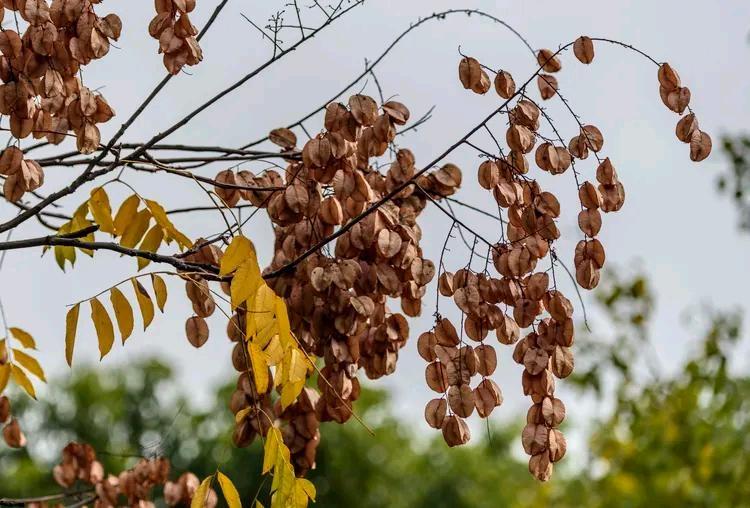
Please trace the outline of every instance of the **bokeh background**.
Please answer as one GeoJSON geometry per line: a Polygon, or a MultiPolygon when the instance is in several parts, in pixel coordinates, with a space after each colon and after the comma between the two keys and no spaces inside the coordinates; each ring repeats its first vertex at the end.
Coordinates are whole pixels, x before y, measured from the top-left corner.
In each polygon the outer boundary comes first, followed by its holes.
{"type": "MultiPolygon", "coordinates": [[[[737,322],[747,309],[749,237],[741,227],[733,191],[718,192],[721,177],[732,187],[744,162],[723,152],[721,137],[745,132],[750,105],[747,93],[750,3],[738,1],[520,2],[370,1],[365,3],[168,138],[172,142],[232,146],[247,143],[325,103],[417,18],[450,8],[479,8],[508,22],[536,48],[554,48],[583,34],[621,40],[673,65],[690,88],[701,128],[714,136],[714,154],[699,166],[689,161],[688,148],[674,137],[675,115],[661,106],[654,64],[622,48],[597,43],[594,64],[584,67],[567,52],[559,78],[561,90],[584,121],[598,126],[605,135],[604,153],[612,159],[627,190],[626,204],[620,212],[606,216],[601,239],[608,253],[609,281],[598,294],[583,294],[591,331],[582,336],[579,382],[560,384],[559,393],[568,406],[570,439],[564,474],[542,489],[526,478],[518,437],[527,402],[521,393],[520,369],[503,350],[496,378],[505,393],[505,404],[494,413],[488,427],[477,421],[472,428],[476,447],[447,451],[422,419],[423,406],[432,396],[423,379],[424,365],[412,340],[402,352],[396,374],[375,384],[360,410],[377,432],[373,439],[354,423],[325,432],[318,473],[323,506],[525,506],[539,499],[593,505],[619,499],[627,506],[641,506],[647,493],[664,493],[665,506],[679,499],[697,505],[743,505],[739,474],[747,469],[746,408],[748,348],[737,322]]],[[[94,332],[81,319],[73,370],[66,368],[63,351],[64,305],[86,298],[132,274],[136,263],[102,252],[93,260],[80,255],[74,270],[62,273],[49,255],[40,260],[37,251],[9,251],[0,274],[0,295],[10,325],[26,329],[38,339],[40,360],[54,381],[39,390],[41,407],[29,408],[24,425],[38,430],[30,451],[35,463],[0,449],[0,494],[39,493],[45,462],[54,459],[62,439],[85,436],[116,455],[163,451],[200,472],[227,460],[251,489],[257,477],[257,451],[229,453],[226,399],[216,389],[234,376],[220,312],[212,320],[212,337],[202,349],[193,349],[184,338],[184,320],[191,314],[179,283],[171,283],[167,314],[158,316],[147,334],[137,333],[99,364],[94,332]],[[97,426],[109,432],[90,436],[97,426]]],[[[430,160],[500,104],[496,95],[479,96],[463,91],[457,78],[458,48],[492,67],[507,69],[521,83],[537,65],[523,44],[507,29],[481,17],[453,14],[412,31],[375,69],[384,93],[408,104],[414,119],[435,106],[430,122],[399,140],[422,162],[430,160]]],[[[270,15],[283,8],[285,1],[230,2],[202,43],[206,60],[171,82],[153,107],[132,126],[125,141],[140,142],[170,125],[198,103],[269,58],[272,48],[240,14],[263,26],[270,15]]],[[[145,27],[153,14],[150,2],[104,3],[123,17],[123,37],[104,62],[87,67],[84,83],[102,90],[122,120],[130,114],[163,76],[163,67],[145,27]]],[[[159,199],[167,208],[203,204],[207,197],[188,180],[132,174],[126,178],[144,196],[159,199]]],[[[573,176],[540,179],[559,196],[563,207],[559,253],[569,267],[578,236],[573,176]]],[[[465,170],[460,199],[492,211],[493,197],[472,181],[480,159],[471,150],[459,150],[449,159],[465,170]]],[[[434,208],[423,215],[424,252],[437,258],[450,224],[434,208]]],[[[222,230],[221,216],[208,211],[198,216],[174,216],[179,228],[192,237],[222,230]]],[[[271,226],[259,213],[247,230],[265,261],[270,258],[271,226]]],[[[575,122],[554,99],[548,108],[566,139],[576,133],[575,122]]],[[[457,207],[462,218],[491,237],[499,236],[498,223],[457,207]]],[[[423,317],[411,321],[412,337],[432,326],[433,291],[425,297],[423,317]]],[[[445,265],[456,268],[466,263],[468,252],[459,239],[453,241],[445,265]]],[[[45,189],[56,188],[73,177],[69,168],[49,168],[45,189]]],[[[199,0],[194,22],[201,27],[216,3],[199,0]]],[[[42,233],[31,221],[14,234],[16,239],[42,233]]],[[[353,88],[377,96],[372,77],[353,88]]],[[[594,177],[593,161],[579,166],[585,178],[594,177]]],[[[321,129],[321,117],[304,124],[311,133],[321,129]]],[[[563,291],[573,295],[573,283],[558,275],[563,291]]],[[[311,24],[320,22],[320,12],[304,9],[311,24]]],[[[115,204],[128,193],[123,187],[110,193],[115,204]]],[[[104,128],[103,139],[119,126],[117,118],[104,128]]],[[[289,29],[282,42],[290,45],[298,34],[289,29]]],[[[63,202],[72,208],[82,198],[73,196],[63,202]]],[[[3,220],[16,210],[3,204],[3,220]]],[[[491,140],[478,137],[478,145],[491,147],[491,140]]],[[[224,167],[215,166],[204,173],[211,176],[224,167]]]]}

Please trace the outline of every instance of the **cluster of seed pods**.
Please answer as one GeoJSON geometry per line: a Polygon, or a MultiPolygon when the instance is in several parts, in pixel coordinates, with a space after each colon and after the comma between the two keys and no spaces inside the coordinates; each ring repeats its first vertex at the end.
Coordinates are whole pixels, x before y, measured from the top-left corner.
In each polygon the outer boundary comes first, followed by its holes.
{"type": "MultiPolygon", "coordinates": [[[[150,499],[153,488],[164,484],[164,498],[167,505],[189,504],[199,485],[199,479],[192,473],[184,473],[174,482],[168,480],[171,466],[168,459],[161,457],[139,460],[133,467],[118,474],[106,474],[103,465],[97,459],[95,450],[88,444],[71,442],[62,450],[62,461],[53,468],[53,477],[60,486],[67,489],[72,487],[78,482],[92,486],[96,496],[95,506],[102,508],[122,506],[125,499],[127,505],[142,508],[152,508],[156,505],[150,499]]],[[[206,505],[211,508],[216,506],[218,498],[212,488],[207,496],[206,505]]]]}
{"type": "MultiPolygon", "coordinates": [[[[0,4],[0,22],[7,16],[6,9],[15,17],[19,27],[25,22],[25,31],[21,34],[10,28],[4,29],[0,35],[0,113],[9,116],[10,133],[19,140],[31,136],[35,139],[45,138],[49,143],[60,144],[72,130],[80,153],[91,153],[99,147],[100,133],[96,124],[106,122],[114,116],[114,112],[102,95],[83,85],[80,78],[80,69],[92,61],[104,57],[110,50],[110,41],[118,40],[121,30],[121,19],[113,13],[100,18],[94,11],[95,0],[55,0],[50,4],[45,0],[2,0],[0,4]]],[[[44,176],[41,166],[32,160],[24,158],[19,148],[12,146],[4,150],[0,164],[0,174],[5,176],[3,192],[6,199],[13,202],[20,200],[25,193],[36,189],[42,185],[44,176]]]]}

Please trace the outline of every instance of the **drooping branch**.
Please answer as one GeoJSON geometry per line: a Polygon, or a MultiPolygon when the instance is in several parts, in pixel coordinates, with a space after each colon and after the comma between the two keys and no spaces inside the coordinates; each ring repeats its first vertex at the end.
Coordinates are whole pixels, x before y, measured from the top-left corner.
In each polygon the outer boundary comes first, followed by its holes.
{"type": "Polygon", "coordinates": [[[115,243],[96,241],[83,241],[79,239],[97,231],[99,226],[91,226],[84,229],[67,234],[55,235],[19,240],[0,242],[0,251],[23,249],[44,246],[62,246],[93,250],[106,250],[116,252],[127,256],[147,259],[154,262],[169,264],[180,270],[205,273],[207,278],[216,279],[215,275],[219,272],[215,266],[186,262],[174,257],[137,249],[125,247],[115,243]]]}
{"type": "MultiPolygon", "coordinates": [[[[474,9],[451,9],[445,11],[434,13],[413,23],[396,38],[377,58],[365,65],[364,70],[342,89],[334,95],[327,101],[315,109],[298,120],[288,125],[287,128],[291,129],[300,126],[306,121],[323,111],[329,103],[335,101],[371,73],[376,66],[410,33],[426,23],[435,20],[444,20],[445,18],[454,14],[464,14],[468,16],[474,15],[488,19],[503,26],[509,30],[520,39],[533,55],[534,50],[524,37],[505,21],[480,10],[474,9]]],[[[244,149],[260,144],[268,140],[268,135],[266,137],[250,142],[242,147],[244,149]]]]}

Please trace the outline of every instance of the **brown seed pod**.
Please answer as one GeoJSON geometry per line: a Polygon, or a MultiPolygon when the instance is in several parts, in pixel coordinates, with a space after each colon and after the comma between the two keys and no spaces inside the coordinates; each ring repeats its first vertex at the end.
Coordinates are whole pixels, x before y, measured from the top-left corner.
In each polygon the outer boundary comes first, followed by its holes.
{"type": "Polygon", "coordinates": [[[690,143],[693,134],[699,127],[698,121],[694,113],[690,113],[680,119],[677,124],[675,130],[677,139],[685,143],[690,143]]]}
{"type": "Polygon", "coordinates": [[[606,213],[617,211],[623,206],[625,199],[625,194],[624,187],[620,181],[613,185],[608,185],[602,184],[597,188],[602,196],[602,201],[601,210],[606,213]]]}
{"type": "Polygon", "coordinates": [[[377,251],[382,257],[387,259],[392,257],[399,253],[402,246],[402,242],[401,238],[397,232],[386,229],[382,229],[378,235],[376,243],[377,247],[377,251]]]}
{"type": "Polygon", "coordinates": [[[363,126],[370,126],[374,124],[378,116],[377,111],[378,110],[376,101],[368,96],[361,94],[357,94],[350,97],[349,102],[349,106],[351,113],[356,121],[363,126]]]}
{"type": "Polygon", "coordinates": [[[561,322],[571,318],[573,314],[573,306],[569,299],[564,296],[561,292],[556,290],[549,292],[545,301],[545,305],[552,318],[556,321],[561,322]]]}
{"type": "Polygon", "coordinates": [[[581,184],[579,191],[579,199],[583,207],[590,209],[595,209],[601,206],[602,197],[596,186],[595,186],[590,182],[586,181],[581,184]]]}
{"type": "Polygon", "coordinates": [[[3,424],[7,421],[11,414],[11,405],[9,399],[5,396],[0,396],[0,424],[3,424]]]}
{"type": "Polygon", "coordinates": [[[444,439],[450,448],[451,447],[466,444],[470,439],[470,430],[464,419],[461,418],[455,415],[449,415],[443,420],[442,431],[444,439]]]}
{"type": "Polygon", "coordinates": [[[587,36],[580,36],[575,42],[573,47],[575,56],[580,62],[585,64],[589,64],[593,61],[594,57],[594,48],[593,41],[587,36]]]}
{"type": "Polygon", "coordinates": [[[614,185],[618,182],[618,178],[617,173],[609,158],[607,157],[598,165],[596,173],[597,180],[602,184],[609,185],[614,185]]]}
{"type": "Polygon", "coordinates": [[[432,427],[436,429],[441,429],[446,416],[448,404],[444,398],[437,399],[437,398],[429,401],[426,406],[424,414],[426,422],[432,427]]]}
{"type": "Polygon", "coordinates": [[[199,316],[193,316],[188,318],[185,326],[186,336],[188,340],[195,348],[199,348],[205,344],[209,336],[209,330],[205,319],[199,316]]]}
{"type": "Polygon", "coordinates": [[[535,131],[539,128],[539,124],[540,110],[534,103],[526,99],[521,99],[510,113],[510,118],[512,122],[528,127],[530,130],[535,131]]]}
{"type": "Polygon", "coordinates": [[[557,429],[551,429],[549,437],[549,457],[552,462],[559,462],[564,456],[567,449],[567,444],[562,432],[557,429]]]}
{"type": "Polygon", "coordinates": [[[592,125],[586,125],[581,128],[581,132],[580,136],[584,141],[589,149],[595,152],[600,152],[603,146],[604,140],[601,131],[596,127],[592,125]]]}
{"type": "Polygon", "coordinates": [[[600,278],[600,271],[591,260],[586,260],[576,267],[576,280],[582,288],[589,289],[589,290],[593,289],[598,285],[600,278]]]}
{"type": "Polygon", "coordinates": [[[503,395],[498,385],[491,378],[487,378],[482,380],[474,390],[474,400],[478,415],[482,418],[487,418],[495,408],[500,406],[503,401],[503,395]]]}
{"type": "Polygon", "coordinates": [[[680,87],[681,83],[680,78],[676,71],[666,62],[659,66],[658,73],[658,78],[660,85],[664,88],[666,92],[670,92],[680,87]]]}
{"type": "Polygon", "coordinates": [[[572,156],[577,158],[583,160],[587,158],[589,154],[588,146],[585,141],[581,136],[574,136],[569,142],[568,147],[568,151],[572,156]]]}
{"type": "Polygon", "coordinates": [[[544,142],[538,146],[535,155],[535,161],[538,167],[542,170],[552,172],[560,167],[559,155],[557,149],[550,142],[544,142]]]}
{"type": "Polygon", "coordinates": [[[552,397],[545,397],[541,404],[541,414],[544,420],[544,423],[549,427],[557,427],[564,421],[566,414],[566,410],[563,402],[559,399],[552,397]]]}
{"type": "Polygon", "coordinates": [[[454,286],[454,275],[449,272],[443,272],[440,276],[438,280],[438,288],[441,295],[448,297],[452,297],[455,291],[454,286]]]}
{"type": "Polygon", "coordinates": [[[597,209],[593,208],[580,211],[578,218],[578,224],[582,232],[588,236],[593,237],[599,233],[602,223],[601,215],[597,209]]]}
{"type": "Polygon", "coordinates": [[[3,427],[3,437],[7,445],[12,448],[23,448],[26,444],[26,438],[24,434],[21,430],[20,426],[16,418],[12,418],[10,422],[3,427]]]}
{"type": "Polygon", "coordinates": [[[448,380],[448,373],[443,363],[439,362],[432,362],[426,366],[425,376],[426,382],[429,388],[439,393],[443,393],[447,390],[449,385],[448,380]]]}
{"type": "Polygon", "coordinates": [[[553,465],[547,452],[543,452],[533,456],[529,459],[529,472],[538,480],[544,482],[548,481],[551,477],[553,469],[553,465]]]}
{"type": "Polygon", "coordinates": [[[568,377],[572,373],[574,366],[574,359],[572,353],[568,347],[557,346],[551,356],[551,366],[553,374],[557,377],[561,379],[568,377]]]}
{"type": "Polygon", "coordinates": [[[481,344],[474,349],[478,361],[477,364],[477,372],[483,376],[491,376],[497,367],[497,357],[495,349],[491,345],[485,344],[481,344]]]}
{"type": "Polygon", "coordinates": [[[529,348],[524,355],[523,363],[526,370],[528,372],[532,375],[537,375],[547,368],[550,358],[547,352],[539,348],[529,348]]]}
{"type": "Polygon", "coordinates": [[[502,323],[496,330],[497,340],[503,344],[510,345],[515,344],[518,340],[520,336],[520,330],[518,325],[514,319],[508,315],[504,315],[502,323]]]}
{"type": "Polygon", "coordinates": [[[516,85],[510,73],[501,70],[496,75],[494,81],[495,90],[499,96],[506,100],[511,98],[515,93],[516,89],[516,85]]]}
{"type": "Polygon", "coordinates": [[[446,318],[440,319],[435,328],[435,334],[438,344],[445,346],[456,346],[460,341],[454,325],[446,318]]]}
{"type": "Polygon", "coordinates": [[[531,275],[526,281],[525,295],[532,300],[541,300],[547,291],[549,286],[549,275],[545,272],[539,272],[531,275]]]}
{"type": "Polygon", "coordinates": [[[343,213],[343,209],[339,200],[334,196],[328,196],[322,200],[319,211],[319,216],[325,223],[333,225],[339,225],[343,223],[344,216],[343,213]]]}
{"type": "Polygon", "coordinates": [[[506,131],[506,141],[511,150],[522,153],[528,153],[533,149],[535,141],[535,137],[532,131],[526,127],[518,124],[514,124],[506,131]]]}
{"type": "Polygon", "coordinates": [[[488,77],[481,67],[480,63],[475,59],[471,57],[463,57],[459,64],[459,77],[462,84],[465,89],[471,89],[478,93],[485,93],[476,91],[483,88],[483,79],[487,79],[487,88],[489,88],[489,79],[488,77]]]}
{"type": "Polygon", "coordinates": [[[278,128],[272,130],[269,134],[269,141],[287,150],[293,149],[296,145],[297,141],[297,138],[293,131],[287,128],[278,128]]]}
{"type": "Polygon", "coordinates": [[[537,78],[537,85],[539,89],[541,96],[543,100],[548,100],[555,96],[557,92],[558,88],[558,81],[554,76],[546,74],[540,74],[537,78]]]}
{"type": "Polygon", "coordinates": [[[675,113],[682,114],[689,104],[691,97],[691,93],[688,87],[680,87],[670,92],[666,92],[666,96],[665,105],[675,113]]]}
{"type": "Polygon", "coordinates": [[[489,332],[489,328],[482,319],[469,315],[464,320],[464,330],[468,338],[478,342],[484,340],[489,332]]]}
{"type": "Polygon", "coordinates": [[[402,103],[395,101],[387,101],[382,107],[384,111],[390,118],[395,125],[404,125],[408,122],[410,115],[408,108],[402,103]]]}
{"type": "Polygon", "coordinates": [[[480,164],[478,171],[478,181],[481,186],[486,189],[491,189],[500,182],[500,168],[494,161],[486,160],[480,164]]]}
{"type": "Polygon", "coordinates": [[[417,343],[417,349],[420,356],[428,362],[432,362],[436,359],[435,348],[437,341],[435,334],[432,332],[424,332],[419,337],[417,343]]]}
{"type": "Polygon", "coordinates": [[[551,50],[547,49],[540,49],[537,54],[537,61],[540,67],[547,72],[555,73],[561,70],[562,66],[560,61],[551,50]]]}
{"type": "Polygon", "coordinates": [[[324,167],[328,162],[332,156],[331,147],[329,141],[324,138],[317,137],[309,140],[303,148],[302,156],[304,164],[309,167],[324,167]]]}
{"type": "Polygon", "coordinates": [[[522,431],[522,445],[526,453],[530,455],[539,454],[547,448],[549,431],[543,424],[527,424],[522,431]]]}
{"type": "Polygon", "coordinates": [[[469,417],[473,413],[475,406],[475,402],[474,393],[468,385],[464,384],[459,386],[451,386],[448,390],[448,404],[453,412],[460,417],[465,418],[469,417]]]}
{"type": "Polygon", "coordinates": [[[698,129],[693,132],[690,139],[690,157],[692,161],[699,162],[705,159],[710,155],[712,147],[712,141],[710,136],[706,133],[698,129]]]}

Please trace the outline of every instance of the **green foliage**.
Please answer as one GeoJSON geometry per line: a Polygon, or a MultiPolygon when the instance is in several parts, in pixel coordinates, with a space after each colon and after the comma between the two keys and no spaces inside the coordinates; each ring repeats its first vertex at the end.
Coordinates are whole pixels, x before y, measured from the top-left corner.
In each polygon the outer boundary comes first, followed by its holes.
{"type": "Polygon", "coordinates": [[[718,188],[721,193],[726,193],[734,202],[740,215],[740,228],[744,230],[750,230],[750,138],[746,135],[739,135],[735,136],[725,136],[722,140],[722,148],[731,165],[731,170],[721,176],[718,181],[718,188]]]}

